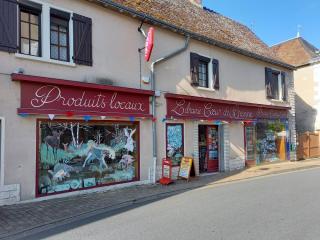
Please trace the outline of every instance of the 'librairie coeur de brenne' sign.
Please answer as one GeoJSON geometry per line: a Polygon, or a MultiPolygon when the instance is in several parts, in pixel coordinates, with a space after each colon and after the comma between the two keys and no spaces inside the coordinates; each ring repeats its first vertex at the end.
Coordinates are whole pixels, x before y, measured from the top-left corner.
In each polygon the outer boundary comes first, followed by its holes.
{"type": "MultiPolygon", "coordinates": [[[[62,114],[69,111],[78,114],[85,114],[105,116],[111,115],[122,116],[150,116],[150,102],[149,100],[151,93],[142,90],[134,91],[134,89],[130,89],[130,93],[126,92],[123,88],[112,87],[112,89],[100,88],[93,88],[82,86],[83,83],[77,83],[73,86],[69,84],[64,86],[65,81],[63,81],[61,85],[56,82],[52,83],[21,81],[21,105],[20,112],[40,113],[49,113],[62,114]]],[[[90,83],[85,86],[92,86],[90,83]]]]}
{"type": "Polygon", "coordinates": [[[270,106],[264,105],[235,102],[220,100],[210,99],[195,97],[173,94],[166,94],[167,108],[167,117],[179,118],[186,119],[202,119],[233,120],[243,120],[266,119],[286,119],[287,117],[289,108],[287,107],[270,106]]]}

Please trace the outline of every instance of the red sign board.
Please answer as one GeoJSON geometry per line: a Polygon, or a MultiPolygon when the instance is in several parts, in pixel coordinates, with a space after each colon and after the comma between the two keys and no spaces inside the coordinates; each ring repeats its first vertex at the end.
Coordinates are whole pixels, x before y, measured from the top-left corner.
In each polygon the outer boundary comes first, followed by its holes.
{"type": "Polygon", "coordinates": [[[148,61],[149,61],[151,56],[154,44],[154,29],[155,28],[151,27],[148,32],[148,33],[145,45],[145,60],[148,61]]]}
{"type": "Polygon", "coordinates": [[[187,96],[174,94],[166,94],[167,104],[167,117],[179,118],[188,119],[196,119],[239,120],[269,119],[286,119],[288,112],[289,107],[282,107],[247,103],[219,100],[196,97],[187,96]]]}
{"type": "Polygon", "coordinates": [[[62,114],[64,115],[69,112],[72,112],[76,115],[120,116],[125,116],[150,117],[150,107],[149,98],[152,93],[141,90],[119,88],[111,86],[107,90],[108,86],[103,86],[95,84],[80,83],[78,82],[45,78],[48,81],[43,81],[43,78],[30,76],[29,78],[24,75],[23,77],[19,76],[13,76],[13,80],[21,81],[21,107],[19,110],[20,113],[43,114],[51,113],[54,114],[62,114]]]}

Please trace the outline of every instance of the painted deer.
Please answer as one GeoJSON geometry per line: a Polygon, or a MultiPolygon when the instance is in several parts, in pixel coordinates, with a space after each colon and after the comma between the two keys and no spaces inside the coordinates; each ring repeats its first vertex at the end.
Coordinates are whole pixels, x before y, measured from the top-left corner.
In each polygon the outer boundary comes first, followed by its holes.
{"type": "Polygon", "coordinates": [[[49,145],[52,149],[53,155],[56,161],[57,159],[57,155],[58,149],[60,145],[60,138],[64,131],[62,131],[52,130],[52,136],[46,136],[44,140],[45,143],[47,147],[47,153],[48,155],[49,147],[49,145]]]}

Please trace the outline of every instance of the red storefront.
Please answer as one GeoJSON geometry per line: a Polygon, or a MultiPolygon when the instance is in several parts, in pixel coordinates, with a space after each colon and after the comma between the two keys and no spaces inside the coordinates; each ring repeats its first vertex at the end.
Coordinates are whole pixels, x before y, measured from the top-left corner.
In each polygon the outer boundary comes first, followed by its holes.
{"type": "MultiPolygon", "coordinates": [[[[219,132],[222,125],[229,124],[229,125],[241,123],[244,133],[244,144],[245,160],[247,165],[258,164],[264,161],[289,160],[289,147],[288,143],[289,136],[287,124],[289,106],[274,106],[214,99],[174,94],[165,94],[167,105],[167,119],[181,121],[185,120],[190,121],[195,121],[199,123],[197,131],[198,135],[199,168],[200,172],[213,172],[221,169],[219,165],[221,154],[220,154],[223,137],[219,132]]],[[[167,144],[167,149],[172,147],[167,144]]],[[[176,140],[171,142],[178,142],[176,140]]]]}
{"type": "Polygon", "coordinates": [[[18,74],[12,74],[12,81],[20,81],[21,93],[21,105],[17,111],[22,118],[31,117],[36,123],[36,130],[37,139],[36,148],[36,197],[72,191],[83,190],[91,188],[140,180],[140,130],[145,121],[149,121],[153,117],[150,113],[150,96],[154,95],[152,91],[87,83],[18,74]]]}

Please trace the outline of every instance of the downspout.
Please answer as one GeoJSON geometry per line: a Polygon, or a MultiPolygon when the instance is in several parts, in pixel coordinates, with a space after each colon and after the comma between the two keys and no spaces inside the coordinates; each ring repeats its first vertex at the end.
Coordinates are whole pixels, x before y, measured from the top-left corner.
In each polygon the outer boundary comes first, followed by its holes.
{"type": "MultiPolygon", "coordinates": [[[[155,91],[156,90],[155,77],[155,66],[160,63],[174,57],[175,56],[183,52],[188,48],[190,36],[186,36],[185,41],[185,43],[183,47],[165,56],[158,59],[151,63],[151,90],[155,91]]],[[[156,122],[154,119],[152,122],[153,146],[153,171],[154,169],[153,176],[153,183],[156,183],[156,177],[157,169],[156,171],[157,163],[157,139],[156,122]]],[[[152,114],[154,118],[156,115],[156,99],[154,94],[152,97],[152,114]]]]}

